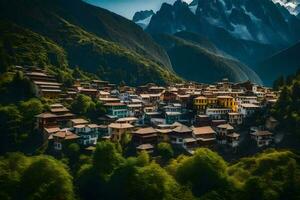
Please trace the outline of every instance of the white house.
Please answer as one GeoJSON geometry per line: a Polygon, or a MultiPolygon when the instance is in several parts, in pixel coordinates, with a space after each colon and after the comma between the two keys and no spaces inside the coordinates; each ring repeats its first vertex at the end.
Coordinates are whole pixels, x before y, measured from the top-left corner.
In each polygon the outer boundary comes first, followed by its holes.
{"type": "Polygon", "coordinates": [[[249,104],[249,103],[247,104],[241,104],[239,107],[239,111],[242,115],[243,114],[244,117],[247,117],[255,113],[260,107],[260,106],[253,104],[249,104]]]}
{"type": "Polygon", "coordinates": [[[79,143],[82,145],[87,146],[92,145],[96,145],[97,141],[99,136],[100,130],[99,130],[101,126],[100,126],[96,124],[84,124],[82,125],[78,125],[73,127],[75,133],[80,137],[79,139],[79,143]]]}

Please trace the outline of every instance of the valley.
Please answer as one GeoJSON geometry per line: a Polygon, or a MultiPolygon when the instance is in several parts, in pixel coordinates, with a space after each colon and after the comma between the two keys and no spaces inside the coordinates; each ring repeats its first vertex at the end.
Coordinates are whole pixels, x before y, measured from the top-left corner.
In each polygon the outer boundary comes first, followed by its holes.
{"type": "Polygon", "coordinates": [[[300,0],[68,0],[0,0],[0,200],[89,200],[93,199],[112,200],[300,200],[300,195],[300,48],[300,0]]]}

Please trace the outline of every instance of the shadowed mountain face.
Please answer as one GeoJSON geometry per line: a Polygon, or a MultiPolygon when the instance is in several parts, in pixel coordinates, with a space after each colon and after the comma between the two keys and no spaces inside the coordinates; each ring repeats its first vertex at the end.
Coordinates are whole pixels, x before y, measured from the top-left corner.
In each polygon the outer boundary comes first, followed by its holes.
{"type": "MultiPolygon", "coordinates": [[[[79,0],[46,0],[42,1],[36,0],[29,1],[25,0],[4,0],[0,2],[0,20],[18,27],[23,30],[27,29],[34,33],[46,38],[56,45],[63,49],[67,57],[69,66],[78,66],[87,71],[96,73],[102,78],[115,82],[124,81],[130,84],[137,84],[144,83],[148,81],[163,83],[170,81],[178,80],[178,78],[173,72],[168,56],[164,50],[154,42],[150,36],[134,23],[109,11],[90,5],[79,0]]],[[[7,54],[12,54],[16,52],[8,51],[12,46],[6,46],[1,50],[7,54]]],[[[21,35],[23,31],[15,33],[21,35]]],[[[9,44],[6,40],[2,42],[9,44]]]]}
{"type": "Polygon", "coordinates": [[[144,29],[147,27],[150,22],[152,16],[155,14],[153,10],[148,10],[144,11],[136,12],[134,16],[133,17],[132,21],[133,21],[144,29]]]}
{"type": "Polygon", "coordinates": [[[217,68],[222,75],[227,75],[234,80],[239,80],[247,78],[254,80],[258,78],[256,74],[246,66],[240,63],[250,66],[258,73],[265,84],[270,85],[279,75],[287,75],[295,72],[299,68],[297,56],[298,45],[292,46],[300,40],[299,0],[217,0],[211,1],[199,0],[195,0],[188,4],[181,0],[177,0],[173,5],[166,3],[162,4],[161,9],[152,16],[149,24],[145,30],[154,36],[156,41],[165,47],[171,60],[174,69],[177,73],[186,78],[195,80],[202,79],[198,77],[205,74],[204,79],[209,75],[212,79],[219,74],[210,72],[217,68]],[[202,42],[207,45],[195,44],[194,39],[202,42]],[[196,76],[200,73],[192,73],[201,70],[201,74],[196,76]]]}
{"type": "Polygon", "coordinates": [[[252,65],[270,55],[281,49],[289,46],[300,39],[300,22],[295,15],[291,15],[284,7],[275,4],[269,0],[241,0],[237,1],[231,0],[219,0],[209,1],[195,0],[190,4],[178,0],[173,5],[167,4],[163,4],[161,8],[156,14],[152,16],[150,23],[146,29],[149,33],[154,34],[162,33],[173,34],[180,31],[187,31],[206,36],[210,40],[221,50],[246,63],[252,65]]]}
{"type": "Polygon", "coordinates": [[[273,81],[277,79],[278,77],[282,76],[286,76],[294,74],[299,68],[300,70],[300,42],[298,42],[298,43],[289,48],[286,49],[270,57],[257,65],[257,70],[259,74],[263,79],[264,80],[264,84],[268,85],[272,85],[273,81]]]}
{"type": "Polygon", "coordinates": [[[250,80],[259,84],[262,84],[261,80],[254,71],[238,61],[223,54],[211,43],[206,39],[199,36],[193,33],[185,32],[179,32],[174,35],[160,34],[153,36],[156,41],[163,46],[164,46],[171,60],[174,71],[182,77],[188,80],[209,83],[218,81],[225,77],[229,78],[232,82],[240,82],[250,80]]]}

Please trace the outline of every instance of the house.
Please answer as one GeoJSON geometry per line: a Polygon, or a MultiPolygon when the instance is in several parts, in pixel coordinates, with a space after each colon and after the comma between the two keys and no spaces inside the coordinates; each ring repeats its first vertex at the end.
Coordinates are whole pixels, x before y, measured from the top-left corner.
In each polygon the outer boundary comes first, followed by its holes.
{"type": "Polygon", "coordinates": [[[37,125],[40,130],[42,130],[47,127],[59,126],[63,126],[67,124],[67,123],[70,119],[74,118],[75,115],[71,113],[58,114],[54,114],[49,112],[45,112],[38,115],[36,115],[37,121],[37,125]]]}
{"type": "Polygon", "coordinates": [[[137,130],[132,132],[132,139],[133,143],[137,145],[146,144],[156,144],[158,140],[158,131],[151,127],[146,127],[148,128],[141,128],[137,130]]]}
{"type": "Polygon", "coordinates": [[[153,153],[154,151],[154,146],[150,144],[142,144],[138,146],[137,145],[136,150],[139,152],[146,151],[148,153],[153,153]]]}
{"type": "Polygon", "coordinates": [[[177,94],[177,101],[181,103],[182,107],[186,108],[190,105],[188,104],[191,104],[191,95],[189,94],[177,94]]]}
{"type": "Polygon", "coordinates": [[[40,114],[36,116],[37,120],[37,125],[40,130],[42,130],[47,127],[61,126],[62,127],[67,126],[69,120],[73,119],[75,115],[71,113],[70,112],[69,110],[62,105],[60,104],[54,104],[50,105],[50,112],[45,112],[40,114]]]}
{"type": "Polygon", "coordinates": [[[244,116],[244,117],[248,117],[255,113],[260,107],[258,105],[252,104],[241,104],[239,109],[241,114],[245,115],[244,116]]]}
{"type": "Polygon", "coordinates": [[[192,137],[186,137],[188,138],[184,138],[182,144],[183,149],[185,149],[188,153],[193,154],[194,150],[199,147],[199,145],[197,139],[196,139],[192,137]]]}
{"type": "Polygon", "coordinates": [[[181,121],[181,122],[185,120],[186,120],[185,113],[186,115],[186,109],[183,109],[181,104],[179,103],[173,103],[163,107],[165,115],[165,123],[168,124],[173,124],[174,122],[181,121]]]}
{"type": "Polygon", "coordinates": [[[168,127],[161,127],[156,129],[158,136],[158,142],[168,142],[169,140],[169,136],[172,132],[172,129],[168,127]]]}
{"type": "Polygon", "coordinates": [[[257,142],[257,146],[260,147],[267,146],[274,142],[273,132],[272,134],[270,131],[266,131],[258,130],[250,133],[252,139],[253,139],[257,142]]]}
{"type": "Polygon", "coordinates": [[[208,100],[207,97],[203,96],[200,96],[194,99],[194,107],[197,112],[197,114],[204,114],[206,110],[208,104],[208,100]]]}
{"type": "Polygon", "coordinates": [[[108,125],[108,133],[111,137],[111,140],[114,141],[120,141],[123,134],[125,134],[127,132],[132,132],[132,131],[134,127],[134,126],[128,123],[112,123],[108,125]]]}
{"type": "Polygon", "coordinates": [[[100,97],[99,100],[101,102],[104,104],[111,103],[120,103],[120,99],[119,98],[111,97],[100,97]]]}
{"type": "Polygon", "coordinates": [[[46,74],[45,71],[36,69],[30,69],[29,71],[24,74],[32,81],[35,88],[36,96],[41,97],[52,99],[58,98],[62,92],[61,88],[62,84],[57,82],[57,81],[54,76],[46,74]]]}
{"type": "Polygon", "coordinates": [[[228,122],[225,120],[213,120],[211,121],[211,125],[214,129],[215,128],[220,125],[225,124],[228,122]]]}
{"type": "MultiPolygon", "coordinates": [[[[146,124],[151,124],[153,121],[153,119],[161,119],[162,117],[162,113],[159,112],[154,109],[144,109],[143,123],[146,124]]],[[[154,107],[150,107],[148,108],[152,108],[154,107]]]]}
{"type": "Polygon", "coordinates": [[[134,125],[138,122],[138,119],[135,117],[126,117],[124,118],[120,118],[115,121],[117,123],[128,123],[134,125]]]}
{"type": "Polygon", "coordinates": [[[234,133],[230,133],[226,135],[226,141],[227,145],[233,148],[237,147],[239,145],[240,135],[240,134],[233,132],[234,133]]]}
{"type": "Polygon", "coordinates": [[[158,86],[152,86],[149,88],[149,92],[153,94],[158,94],[162,93],[165,89],[164,87],[158,86]]]}
{"type": "Polygon", "coordinates": [[[228,108],[232,110],[233,112],[237,112],[238,108],[237,109],[237,104],[235,100],[232,96],[217,96],[218,101],[218,105],[224,108],[228,108]]]}
{"type": "Polygon", "coordinates": [[[211,128],[213,127],[208,126],[205,126],[201,127],[192,127],[193,135],[193,137],[197,140],[199,145],[202,146],[209,146],[213,145],[216,140],[216,132],[211,128]]]}
{"type": "Polygon", "coordinates": [[[232,112],[228,113],[228,122],[232,125],[241,125],[243,122],[243,114],[235,112],[232,112]]]}
{"type": "Polygon", "coordinates": [[[74,118],[76,119],[71,119],[69,123],[69,127],[74,127],[74,126],[87,124],[90,123],[86,120],[81,118],[74,118]]]}
{"type": "Polygon", "coordinates": [[[227,119],[228,113],[232,112],[231,108],[207,108],[206,111],[206,115],[208,115],[211,119],[216,120],[227,119]]]}
{"type": "Polygon", "coordinates": [[[190,128],[186,126],[181,124],[182,125],[178,126],[171,131],[173,132],[169,135],[170,141],[172,144],[181,145],[185,142],[183,140],[187,138],[192,138],[193,134],[192,136],[192,129],[190,129],[190,128]]]}
{"type": "Polygon", "coordinates": [[[238,101],[242,103],[243,104],[256,104],[258,103],[257,99],[258,100],[257,96],[241,96],[237,97],[238,101]]]}
{"type": "Polygon", "coordinates": [[[92,87],[97,89],[101,89],[108,86],[109,82],[100,80],[92,80],[92,84],[91,82],[92,87]]]}
{"type": "Polygon", "coordinates": [[[41,81],[33,81],[33,82],[35,86],[36,96],[41,97],[52,99],[58,98],[59,96],[62,92],[61,88],[62,84],[57,82],[41,81]]]}
{"type": "Polygon", "coordinates": [[[147,104],[151,104],[159,102],[161,98],[161,94],[140,94],[140,98],[143,102],[143,103],[147,105],[147,104]]]}
{"type": "Polygon", "coordinates": [[[63,148],[69,144],[76,142],[79,138],[79,136],[68,130],[64,130],[57,132],[53,134],[52,135],[49,139],[53,141],[53,146],[54,150],[59,151],[63,150],[63,148]]]}
{"type": "Polygon", "coordinates": [[[110,98],[110,96],[111,96],[109,92],[105,91],[101,91],[103,90],[99,91],[99,95],[98,93],[99,97],[100,98],[110,98]]]}
{"type": "Polygon", "coordinates": [[[104,104],[105,107],[107,111],[107,115],[111,117],[112,118],[123,118],[128,116],[128,110],[126,104],[119,102],[117,103],[108,103],[104,104]]]}
{"type": "Polygon", "coordinates": [[[167,103],[171,103],[176,102],[177,98],[177,93],[175,92],[169,91],[165,91],[163,94],[163,101],[167,103]]]}
{"type": "Polygon", "coordinates": [[[57,126],[52,127],[44,128],[43,133],[43,140],[44,142],[48,141],[49,137],[53,135],[55,133],[61,131],[61,129],[57,126]]]}
{"type": "Polygon", "coordinates": [[[166,112],[165,115],[165,120],[166,124],[173,124],[175,122],[180,121],[182,113],[180,112],[166,112]]]}
{"type": "Polygon", "coordinates": [[[98,95],[98,91],[97,89],[89,88],[78,87],[77,89],[80,94],[83,94],[89,96],[93,98],[96,98],[98,95]]]}
{"type": "Polygon", "coordinates": [[[197,115],[194,123],[194,126],[199,127],[206,126],[210,126],[212,121],[208,115],[197,115]]]}
{"type": "Polygon", "coordinates": [[[218,101],[218,99],[208,94],[203,94],[203,96],[198,96],[198,97],[194,99],[194,107],[196,110],[198,114],[205,114],[206,109],[209,107],[215,107],[217,105],[218,101]]]}
{"type": "Polygon", "coordinates": [[[216,137],[219,144],[226,144],[227,140],[227,135],[234,133],[234,128],[229,124],[221,124],[216,127],[216,137]]]}
{"type": "Polygon", "coordinates": [[[143,108],[142,104],[127,104],[128,112],[128,116],[135,117],[136,117],[140,118],[143,114],[143,108]]]}
{"type": "Polygon", "coordinates": [[[101,127],[100,125],[94,124],[83,124],[81,125],[77,125],[73,127],[74,132],[79,136],[80,136],[79,143],[80,144],[84,146],[96,145],[98,138],[101,134],[101,130],[100,132],[101,127]]]}
{"type": "Polygon", "coordinates": [[[128,101],[130,102],[127,102],[127,106],[129,114],[128,115],[132,117],[138,117],[138,118],[142,117],[143,113],[143,107],[142,103],[143,103],[140,99],[134,98],[133,98],[128,101]]]}
{"type": "Polygon", "coordinates": [[[268,130],[274,130],[278,125],[279,124],[277,120],[273,117],[268,117],[270,118],[267,118],[265,125],[268,130]]]}

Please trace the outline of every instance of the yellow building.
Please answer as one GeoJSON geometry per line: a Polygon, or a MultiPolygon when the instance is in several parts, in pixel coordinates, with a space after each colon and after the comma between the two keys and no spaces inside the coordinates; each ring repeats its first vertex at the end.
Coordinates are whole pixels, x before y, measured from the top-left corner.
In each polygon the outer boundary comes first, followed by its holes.
{"type": "Polygon", "coordinates": [[[208,97],[207,100],[207,106],[214,107],[216,107],[213,105],[217,105],[218,101],[218,99],[214,97],[208,97]]]}
{"type": "Polygon", "coordinates": [[[226,108],[231,108],[233,112],[237,112],[237,104],[235,100],[232,96],[219,96],[217,97],[218,101],[218,105],[223,107],[226,108]]]}
{"type": "Polygon", "coordinates": [[[216,104],[217,106],[218,100],[217,98],[210,97],[200,96],[194,99],[194,107],[197,111],[197,113],[201,113],[205,112],[206,108],[209,107],[215,107],[216,104]]]}
{"type": "Polygon", "coordinates": [[[208,103],[208,101],[207,97],[203,96],[200,96],[194,99],[194,106],[196,110],[205,110],[206,107],[208,103]]]}

